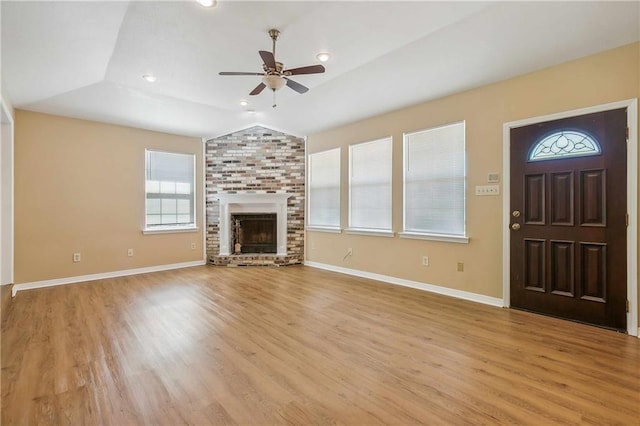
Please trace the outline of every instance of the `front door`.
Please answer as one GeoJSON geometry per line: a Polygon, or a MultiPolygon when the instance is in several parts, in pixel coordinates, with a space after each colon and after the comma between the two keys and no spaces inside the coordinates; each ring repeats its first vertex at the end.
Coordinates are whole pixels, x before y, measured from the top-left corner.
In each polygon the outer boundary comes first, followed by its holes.
{"type": "Polygon", "coordinates": [[[512,307],[626,331],[626,236],[627,216],[626,193],[627,114],[624,108],[529,125],[511,130],[511,204],[510,219],[511,235],[510,294],[512,307]]]}

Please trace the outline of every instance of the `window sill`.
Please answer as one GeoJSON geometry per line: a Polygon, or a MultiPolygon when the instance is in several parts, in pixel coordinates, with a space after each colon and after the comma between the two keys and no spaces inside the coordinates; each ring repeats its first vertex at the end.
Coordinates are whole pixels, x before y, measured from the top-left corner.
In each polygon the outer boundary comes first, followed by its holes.
{"type": "Polygon", "coordinates": [[[388,237],[393,238],[395,235],[394,231],[386,230],[367,229],[363,228],[348,228],[344,230],[346,234],[364,235],[371,236],[388,237]]]}
{"type": "Polygon", "coordinates": [[[199,227],[159,227],[157,228],[146,228],[142,230],[142,233],[146,235],[153,234],[161,234],[178,233],[195,232],[199,231],[199,227]]]}
{"type": "Polygon", "coordinates": [[[338,227],[332,227],[312,226],[307,226],[306,229],[308,231],[316,232],[337,233],[342,233],[342,229],[338,227]]]}
{"type": "Polygon", "coordinates": [[[464,236],[441,234],[420,233],[416,232],[400,232],[398,234],[400,238],[415,239],[457,243],[465,244],[469,244],[469,237],[464,236]]]}

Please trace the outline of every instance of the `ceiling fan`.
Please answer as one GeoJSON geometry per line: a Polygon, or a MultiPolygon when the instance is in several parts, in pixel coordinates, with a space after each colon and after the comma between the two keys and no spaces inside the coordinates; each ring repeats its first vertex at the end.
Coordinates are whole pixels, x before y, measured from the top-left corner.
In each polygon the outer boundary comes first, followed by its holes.
{"type": "Polygon", "coordinates": [[[295,75],[325,73],[325,68],[321,65],[314,65],[289,69],[284,69],[284,64],[275,60],[276,42],[280,32],[276,29],[272,29],[267,32],[272,40],[272,52],[266,51],[258,51],[263,63],[263,73],[247,72],[220,72],[219,75],[244,76],[262,76],[262,82],[250,92],[250,95],[258,95],[267,87],[273,91],[274,95],[274,102],[273,107],[276,107],[275,100],[275,92],[280,89],[285,85],[297,92],[301,94],[307,92],[309,89],[303,85],[287,77],[295,75]]]}

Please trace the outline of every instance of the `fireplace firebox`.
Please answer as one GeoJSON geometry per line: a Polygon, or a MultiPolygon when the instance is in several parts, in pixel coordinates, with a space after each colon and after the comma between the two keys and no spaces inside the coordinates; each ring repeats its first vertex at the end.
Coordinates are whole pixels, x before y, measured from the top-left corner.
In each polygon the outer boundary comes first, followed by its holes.
{"type": "Polygon", "coordinates": [[[274,213],[235,213],[231,215],[232,236],[231,247],[235,255],[236,254],[277,253],[277,215],[274,213]]]}

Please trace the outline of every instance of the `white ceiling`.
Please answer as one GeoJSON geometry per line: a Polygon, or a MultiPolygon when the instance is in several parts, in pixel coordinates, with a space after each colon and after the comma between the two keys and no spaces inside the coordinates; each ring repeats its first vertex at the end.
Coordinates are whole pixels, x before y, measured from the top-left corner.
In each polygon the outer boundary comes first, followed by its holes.
{"type": "Polygon", "coordinates": [[[403,107],[504,79],[640,40],[640,2],[516,2],[282,1],[219,1],[216,8],[205,9],[194,1],[152,1],[140,2],[106,1],[38,2],[1,0],[2,83],[13,105],[17,108],[207,138],[259,124],[301,136],[403,107]],[[261,81],[259,76],[218,76],[219,71],[262,72],[258,50],[271,50],[270,27],[282,30],[275,56],[289,68],[319,63],[314,56],[323,50],[333,53],[324,74],[295,76],[295,80],[312,89],[302,96],[286,87],[277,92],[277,108],[272,108],[272,94],[267,90],[255,97],[247,94],[261,81]],[[146,72],[156,75],[157,83],[149,83],[141,78],[146,72]],[[251,101],[248,107],[239,106],[241,98],[251,101]]]}

